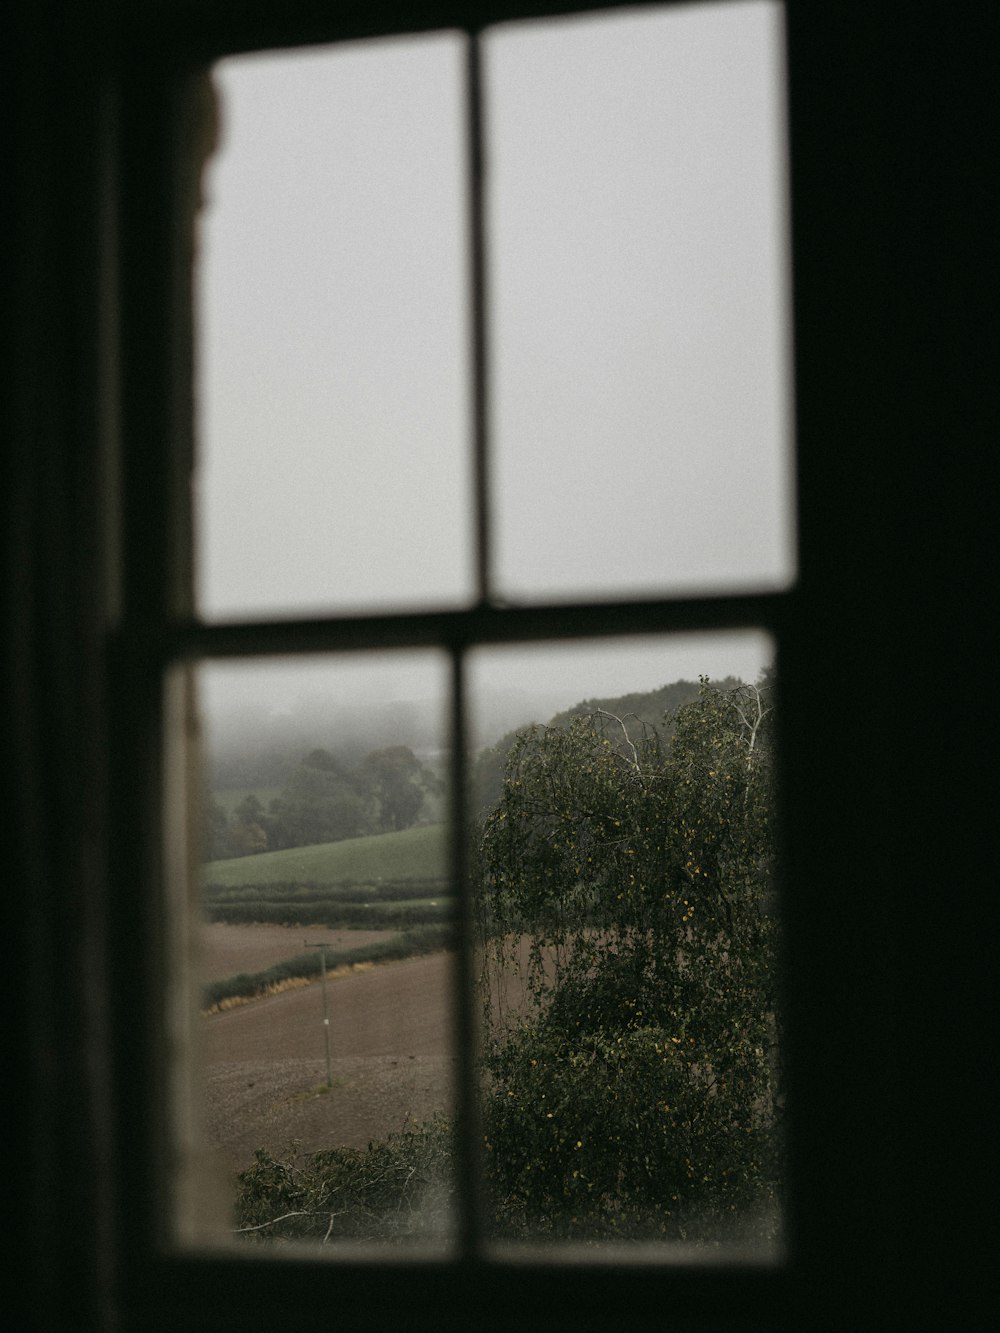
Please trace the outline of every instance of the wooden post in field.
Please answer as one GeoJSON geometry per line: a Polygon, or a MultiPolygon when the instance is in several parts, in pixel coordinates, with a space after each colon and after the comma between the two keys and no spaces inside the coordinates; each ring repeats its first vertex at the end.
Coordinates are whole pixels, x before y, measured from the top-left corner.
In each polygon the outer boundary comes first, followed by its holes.
{"type": "Polygon", "coordinates": [[[330,1025],[328,1011],[326,964],[325,959],[327,944],[323,943],[314,943],[303,941],[308,947],[321,949],[321,968],[323,1019],[327,1081],[327,1087],[332,1089],[330,1035],[330,1025]]]}

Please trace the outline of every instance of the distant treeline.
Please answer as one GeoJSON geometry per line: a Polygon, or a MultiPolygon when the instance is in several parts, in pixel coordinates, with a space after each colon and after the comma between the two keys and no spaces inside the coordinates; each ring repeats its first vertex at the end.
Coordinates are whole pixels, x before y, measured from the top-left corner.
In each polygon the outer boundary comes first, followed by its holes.
{"type": "Polygon", "coordinates": [[[370,753],[354,765],[324,749],[314,749],[284,768],[278,794],[265,805],[251,790],[230,813],[216,797],[207,798],[202,821],[204,861],[212,861],[408,829],[425,817],[428,801],[443,795],[443,783],[436,773],[421,762],[407,746],[393,745],[370,753]]]}
{"type": "MultiPolygon", "coordinates": [[[[238,767],[213,765],[216,790],[221,790],[219,774],[228,775],[227,788],[237,787],[247,792],[236,804],[227,806],[213,795],[207,799],[202,822],[205,862],[329,843],[405,829],[441,819],[444,787],[440,774],[419,759],[406,744],[390,744],[361,756],[357,750],[357,738],[346,730],[335,751],[319,748],[279,754],[273,731],[261,733],[259,761],[255,766],[250,751],[242,752],[238,767]],[[274,793],[265,802],[257,793],[274,793]]],[[[584,700],[552,717],[547,726],[567,728],[574,717],[604,713],[623,719],[631,739],[654,732],[664,740],[669,737],[677,711],[698,696],[699,684],[681,679],[651,691],[584,700]]],[[[470,804],[474,818],[483,818],[499,800],[507,757],[520,727],[478,753],[470,769],[470,804]]],[[[397,735],[411,734],[404,725],[409,715],[393,714],[401,729],[397,735]]],[[[740,682],[730,677],[714,684],[725,691],[740,682]]]]}

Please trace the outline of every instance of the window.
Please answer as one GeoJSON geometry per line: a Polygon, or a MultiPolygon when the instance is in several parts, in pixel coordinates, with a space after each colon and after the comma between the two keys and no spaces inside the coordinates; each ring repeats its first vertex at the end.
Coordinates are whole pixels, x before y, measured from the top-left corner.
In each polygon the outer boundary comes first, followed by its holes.
{"type": "MultiPolygon", "coordinates": [[[[158,956],[160,679],[181,635],[187,654],[280,650],[312,643],[309,624],[204,629],[190,622],[165,550],[184,549],[188,250],[173,221],[190,216],[191,173],[178,172],[186,71],[238,51],[540,14],[540,5],[400,6],[333,18],[328,4],[99,2],[85,7],[9,6],[3,18],[12,58],[2,130],[11,139],[10,244],[2,259],[12,329],[3,367],[10,440],[4,483],[4,734],[11,751],[4,1002],[9,1114],[8,1322],[17,1327],[171,1328],[300,1326],[329,1310],[361,1327],[605,1328],[624,1317],[640,1328],[990,1327],[995,1263],[994,1105],[983,1054],[991,1049],[995,827],[982,688],[991,667],[983,631],[995,609],[992,461],[997,430],[993,359],[982,355],[991,318],[994,227],[983,196],[993,163],[995,21],[973,5],[946,25],[877,0],[849,16],[838,6],[788,6],[800,573],[780,629],[788,766],[803,777],[787,791],[789,874],[803,889],[786,903],[793,1142],[791,1262],[783,1272],[528,1268],[275,1265],[164,1255],[156,1229],[162,1053],[150,961],[158,956]]],[[[554,608],[548,631],[569,623],[554,608]]]]}
{"type": "MultiPolygon", "coordinates": [[[[762,5],[504,26],[469,39],[455,34],[225,62],[219,71],[225,151],[207,173],[210,204],[201,222],[201,439],[197,457],[204,645],[233,650],[223,619],[257,612],[242,633],[296,646],[279,618],[312,613],[311,647],[336,651],[347,625],[358,646],[437,644],[452,660],[455,727],[430,743],[452,757],[452,871],[471,894],[463,866],[470,744],[462,717],[481,721],[491,662],[522,683],[525,709],[537,710],[542,647],[503,654],[520,639],[565,641],[556,671],[563,699],[511,722],[539,720],[596,694],[616,697],[702,676],[758,678],[794,561],[789,510],[780,42],[776,8],[762,5]],[[615,634],[603,649],[617,670],[582,662],[589,638],[615,634]],[[650,665],[640,674],[634,636],[659,629],[676,632],[640,641],[650,665]],[[471,248],[475,278],[466,292],[460,258],[471,248]],[[731,594],[720,612],[691,593],[731,594]],[[474,470],[481,504],[468,524],[474,470]],[[468,323],[477,334],[468,356],[461,334],[468,323]]],[[[445,682],[408,685],[400,655],[363,662],[364,684],[351,684],[348,661],[320,655],[298,671],[354,718],[378,714],[373,672],[396,673],[389,697],[445,700],[445,682]]],[[[474,1017],[459,985],[458,1084],[441,1109],[467,1133],[458,1161],[473,1158],[465,1047],[474,1017]]],[[[228,668],[209,659],[198,676],[232,700],[252,673],[253,651],[228,668]]],[[[271,699],[259,690],[261,733],[278,699],[306,686],[290,661],[271,667],[271,699]]],[[[258,1099],[274,1074],[260,1060],[229,1088],[228,1107],[258,1099]]],[[[345,1088],[323,1106],[329,1135],[347,1131],[352,1098],[345,1088]]],[[[351,727],[316,718],[335,763],[351,727]]],[[[478,1246],[469,1192],[460,1236],[472,1254],[478,1246]]],[[[212,1050],[234,1021],[209,1019],[212,1050]]],[[[724,1082],[699,1071],[721,1107],[724,1082]]],[[[470,902],[459,912],[468,951],[470,902]]]]}

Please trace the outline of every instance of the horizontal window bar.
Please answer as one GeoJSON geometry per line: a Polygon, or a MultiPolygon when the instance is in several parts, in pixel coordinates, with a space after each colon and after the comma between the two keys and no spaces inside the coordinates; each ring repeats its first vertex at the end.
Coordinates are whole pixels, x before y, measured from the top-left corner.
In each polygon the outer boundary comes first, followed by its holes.
{"type": "Polygon", "coordinates": [[[480,644],[541,641],[583,637],[608,637],[629,634],[760,628],[780,636],[781,627],[795,611],[793,592],[753,595],[501,607],[484,605],[460,611],[211,624],[192,622],[157,625],[134,621],[121,624],[118,640],[121,647],[148,653],[165,663],[192,658],[296,654],[430,646],[465,648],[480,644]]]}
{"type": "MultiPolygon", "coordinates": [[[[131,0],[124,8],[123,20],[130,42],[162,55],[165,49],[177,64],[272,48],[322,44],[451,29],[475,32],[504,22],[654,6],[654,0],[542,0],[482,0],[478,3],[461,3],[456,0],[408,0],[388,6],[356,6],[332,10],[328,0],[302,0],[281,9],[268,0],[177,0],[167,8],[141,0],[131,0]]],[[[663,8],[686,0],[655,0],[655,7],[663,8]]]]}

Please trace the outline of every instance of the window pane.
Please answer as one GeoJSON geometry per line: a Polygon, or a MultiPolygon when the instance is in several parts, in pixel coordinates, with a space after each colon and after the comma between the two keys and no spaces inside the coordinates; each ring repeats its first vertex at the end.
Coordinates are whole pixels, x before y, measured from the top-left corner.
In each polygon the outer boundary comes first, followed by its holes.
{"type": "Polygon", "coordinates": [[[779,5],[743,2],[504,27],[488,35],[489,217],[494,373],[498,588],[510,599],[781,587],[794,576],[790,478],[783,69],[779,5]]]}
{"type": "Polygon", "coordinates": [[[480,1071],[488,1233],[502,1245],[561,1241],[586,1244],[590,1260],[614,1242],[668,1243],[770,1262],[780,1254],[782,1093],[776,996],[778,939],[773,764],[774,678],[767,639],[758,633],[479,651],[471,672],[481,746],[470,777],[483,1029],[480,1071]],[[519,703],[497,692],[500,684],[515,679],[523,692],[519,703]]]}
{"type": "Polygon", "coordinates": [[[235,1233],[242,1241],[388,1242],[443,1241],[452,1233],[451,1124],[453,1100],[453,900],[447,867],[445,688],[447,663],[435,653],[363,657],[204,664],[197,671],[205,736],[198,911],[193,924],[198,1010],[194,1026],[202,1061],[192,1101],[231,1216],[214,1239],[235,1233]]]}
{"type": "Polygon", "coordinates": [[[320,52],[233,58],[215,69],[222,105],[222,144],[208,175],[199,272],[199,351],[198,594],[202,614],[217,617],[300,614],[362,608],[397,608],[467,601],[472,587],[468,493],[461,74],[459,38],[449,35],[344,47],[320,52]]]}

